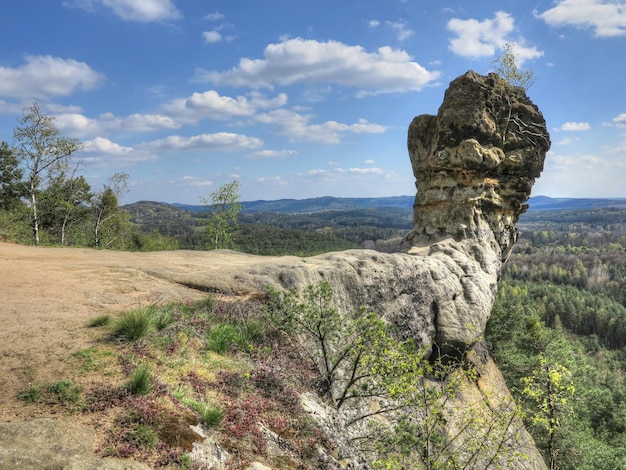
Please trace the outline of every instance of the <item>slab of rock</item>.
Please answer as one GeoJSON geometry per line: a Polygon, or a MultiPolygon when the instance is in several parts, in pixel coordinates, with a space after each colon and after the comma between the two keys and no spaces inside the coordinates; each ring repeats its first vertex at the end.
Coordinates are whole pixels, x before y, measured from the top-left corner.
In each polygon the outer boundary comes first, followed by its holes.
{"type": "Polygon", "coordinates": [[[0,423],[0,470],[28,470],[53,469],[76,470],[149,470],[149,466],[129,459],[99,458],[94,455],[92,447],[94,430],[77,423],[56,419],[42,418],[24,422],[8,423],[0,423]]]}

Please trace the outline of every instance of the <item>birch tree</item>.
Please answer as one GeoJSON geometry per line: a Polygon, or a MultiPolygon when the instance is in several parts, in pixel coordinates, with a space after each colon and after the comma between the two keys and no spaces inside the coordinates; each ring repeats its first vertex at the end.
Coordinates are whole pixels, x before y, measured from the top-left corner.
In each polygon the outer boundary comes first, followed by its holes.
{"type": "Polygon", "coordinates": [[[22,183],[29,202],[34,245],[40,245],[40,216],[38,212],[38,196],[40,189],[46,187],[50,176],[58,169],[67,167],[72,154],[81,148],[81,142],[75,139],[62,136],[56,127],[54,118],[45,114],[36,101],[28,108],[24,109],[22,117],[18,120],[19,124],[14,130],[14,138],[16,143],[13,149],[13,153],[17,159],[20,167],[23,171],[25,179],[22,183]]]}
{"type": "Polygon", "coordinates": [[[233,244],[233,234],[238,226],[238,215],[242,207],[239,201],[239,182],[235,180],[220,187],[210,195],[210,199],[202,198],[202,202],[207,205],[209,209],[208,234],[210,242],[210,249],[228,248],[232,248],[233,244]]]}

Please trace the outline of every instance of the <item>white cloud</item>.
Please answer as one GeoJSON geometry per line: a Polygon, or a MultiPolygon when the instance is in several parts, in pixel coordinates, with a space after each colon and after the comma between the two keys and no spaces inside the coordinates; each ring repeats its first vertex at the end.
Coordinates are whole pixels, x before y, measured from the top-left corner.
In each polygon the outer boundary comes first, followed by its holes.
{"type": "Polygon", "coordinates": [[[79,113],[63,113],[55,116],[55,123],[60,130],[74,137],[87,137],[112,131],[119,130],[126,130],[136,132],[146,132],[164,129],[176,129],[181,127],[181,123],[169,116],[162,114],[134,114],[122,117],[113,115],[112,113],[105,113],[101,115],[96,119],[87,117],[79,113]]]}
{"type": "Polygon", "coordinates": [[[560,128],[560,130],[565,131],[586,131],[591,129],[590,124],[585,122],[565,122],[560,128]]]}
{"type": "Polygon", "coordinates": [[[612,122],[618,127],[622,128],[626,127],[626,113],[622,113],[612,119],[612,122]]]}
{"type": "Polygon", "coordinates": [[[449,50],[460,56],[476,59],[493,55],[507,43],[513,45],[517,58],[520,63],[526,60],[542,56],[542,52],[533,47],[525,47],[522,39],[515,40],[509,36],[516,31],[514,18],[507,12],[497,11],[492,19],[485,19],[481,21],[470,19],[464,20],[455,18],[448,21],[447,28],[459,36],[450,40],[449,50]]]}
{"type": "Polygon", "coordinates": [[[386,92],[420,90],[439,76],[439,72],[430,72],[416,62],[405,51],[382,47],[375,52],[367,52],[360,46],[349,46],[336,41],[322,42],[297,38],[266,46],[263,59],[254,59],[242,58],[237,66],[225,72],[217,72],[200,69],[196,71],[196,79],[222,85],[257,88],[263,87],[272,88],[276,84],[282,85],[324,83],[335,83],[341,85],[386,92]]]}
{"type": "Polygon", "coordinates": [[[111,167],[116,168],[136,164],[141,162],[158,160],[158,156],[153,153],[130,147],[123,146],[103,137],[97,137],[82,143],[86,146],[78,153],[81,161],[91,165],[95,165],[103,167],[111,167]]]}
{"type": "Polygon", "coordinates": [[[554,145],[563,145],[561,146],[571,145],[576,142],[580,140],[581,139],[564,138],[559,141],[555,142],[554,145]]]}
{"type": "MultiPolygon", "coordinates": [[[[277,108],[285,105],[289,99],[283,92],[271,98],[259,92],[252,92],[245,96],[239,96],[235,98],[220,95],[215,91],[211,90],[203,93],[194,93],[188,97],[173,100],[165,104],[160,113],[148,114],[141,114],[137,113],[126,116],[117,116],[111,113],[104,113],[96,118],[90,118],[78,112],[62,112],[55,116],[57,127],[65,133],[73,137],[86,138],[119,130],[138,132],[150,132],[165,129],[178,129],[185,125],[198,123],[201,119],[212,119],[221,120],[240,117],[252,117],[260,110],[277,108]]],[[[0,113],[5,108],[0,101],[0,113]]],[[[7,107],[7,111],[12,111],[15,107],[7,107]]],[[[59,109],[63,111],[69,111],[73,108],[59,109]]]]}
{"type": "Polygon", "coordinates": [[[182,184],[187,186],[196,187],[205,187],[212,186],[213,182],[210,180],[203,179],[193,176],[183,176],[181,180],[182,184]]]}
{"type": "Polygon", "coordinates": [[[386,21],[385,24],[393,30],[396,34],[396,36],[399,41],[403,41],[414,35],[414,31],[406,28],[406,22],[401,20],[394,22],[390,21],[386,21]]]}
{"type": "Polygon", "coordinates": [[[207,31],[202,33],[205,41],[205,43],[209,44],[216,43],[222,41],[223,38],[221,34],[217,31],[207,31]]]}
{"type": "Polygon", "coordinates": [[[239,134],[224,132],[210,134],[204,134],[188,137],[176,135],[141,144],[137,148],[144,149],[148,149],[154,151],[185,151],[189,150],[228,151],[248,150],[260,147],[264,144],[260,139],[239,134]]]}
{"type": "Polygon", "coordinates": [[[375,163],[374,160],[370,159],[364,161],[364,164],[369,165],[371,165],[375,163]]]}
{"type": "Polygon", "coordinates": [[[133,151],[133,148],[129,147],[125,147],[118,144],[108,139],[101,137],[96,137],[96,138],[83,142],[84,147],[83,151],[90,153],[101,153],[119,155],[127,154],[133,151]]]}
{"type": "Polygon", "coordinates": [[[270,158],[284,158],[292,156],[297,155],[298,152],[294,150],[288,150],[284,149],[279,151],[266,149],[265,150],[261,150],[254,152],[250,154],[250,158],[263,158],[261,159],[270,158]]]}
{"type": "Polygon", "coordinates": [[[254,120],[259,123],[268,125],[277,133],[288,137],[294,141],[313,141],[333,144],[340,143],[342,136],[346,134],[375,133],[373,134],[383,133],[388,129],[384,126],[372,123],[364,119],[359,119],[355,124],[346,124],[335,121],[327,121],[320,124],[313,124],[310,122],[314,115],[307,114],[301,114],[285,109],[279,109],[254,116],[254,120]]]}
{"type": "Polygon", "coordinates": [[[25,56],[26,64],[16,68],[0,67],[0,96],[33,99],[45,99],[58,96],[68,96],[79,90],[89,90],[98,86],[104,78],[102,74],[95,71],[85,63],[73,60],[49,56],[30,56],[25,56]]]}
{"type": "Polygon", "coordinates": [[[206,15],[205,18],[206,19],[210,21],[217,21],[223,19],[224,19],[224,15],[218,12],[214,12],[206,15]]]}
{"type": "Polygon", "coordinates": [[[288,185],[288,182],[284,180],[281,176],[272,176],[270,177],[261,177],[257,178],[257,182],[265,185],[276,186],[283,186],[288,185]]]}
{"type": "Polygon", "coordinates": [[[536,16],[542,19],[548,24],[552,26],[565,26],[570,25],[581,28],[593,28],[597,37],[606,37],[621,36],[626,34],[626,2],[623,0],[561,0],[557,2],[556,6],[536,16]]]}
{"type": "Polygon", "coordinates": [[[347,171],[350,173],[357,174],[381,174],[385,172],[382,169],[378,168],[351,168],[347,171]]]}
{"type": "Polygon", "coordinates": [[[369,27],[372,28],[376,28],[380,25],[380,21],[378,20],[370,20],[369,23],[369,27]]]}
{"type": "Polygon", "coordinates": [[[253,92],[245,96],[230,97],[221,95],[213,89],[202,93],[197,92],[186,98],[172,100],[163,107],[164,111],[170,115],[175,116],[177,120],[187,123],[195,123],[202,119],[208,118],[213,119],[224,119],[238,117],[252,116],[260,109],[270,109],[284,106],[288,99],[287,94],[281,93],[271,99],[259,92],[253,92]]]}
{"type": "MultiPolygon", "coordinates": [[[[112,9],[117,16],[126,21],[149,22],[158,21],[173,20],[178,19],[182,16],[171,0],[96,0],[101,4],[112,9]]],[[[79,6],[81,2],[76,0],[75,5],[79,6]]]]}

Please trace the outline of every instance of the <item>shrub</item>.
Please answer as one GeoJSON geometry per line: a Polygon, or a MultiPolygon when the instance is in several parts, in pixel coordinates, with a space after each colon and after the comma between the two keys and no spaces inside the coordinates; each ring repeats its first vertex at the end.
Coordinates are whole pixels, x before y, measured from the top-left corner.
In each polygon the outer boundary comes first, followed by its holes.
{"type": "Polygon", "coordinates": [[[137,395],[145,395],[149,393],[152,388],[150,381],[151,381],[151,370],[150,366],[146,365],[139,365],[135,370],[128,381],[126,385],[126,389],[132,394],[137,395]]]}
{"type": "Polygon", "coordinates": [[[115,324],[112,333],[115,336],[120,337],[129,341],[135,341],[143,337],[149,333],[153,325],[152,318],[154,312],[152,307],[142,307],[137,309],[127,312],[120,317],[115,324]]]}

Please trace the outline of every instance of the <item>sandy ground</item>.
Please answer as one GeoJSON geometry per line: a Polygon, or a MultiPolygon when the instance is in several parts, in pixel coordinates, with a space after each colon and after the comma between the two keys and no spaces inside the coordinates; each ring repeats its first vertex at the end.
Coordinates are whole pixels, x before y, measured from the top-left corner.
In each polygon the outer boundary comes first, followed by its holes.
{"type": "Polygon", "coordinates": [[[189,273],[202,276],[204,272],[220,269],[222,259],[227,255],[183,251],[147,253],[108,252],[87,249],[32,247],[0,242],[0,422],[8,422],[46,415],[46,407],[27,406],[16,399],[17,391],[67,378],[69,369],[76,366],[76,362],[71,360],[71,353],[94,345],[102,333],[86,326],[88,321],[96,316],[161,301],[197,300],[207,294],[165,279],[163,273],[173,272],[182,275],[189,273]]]}

